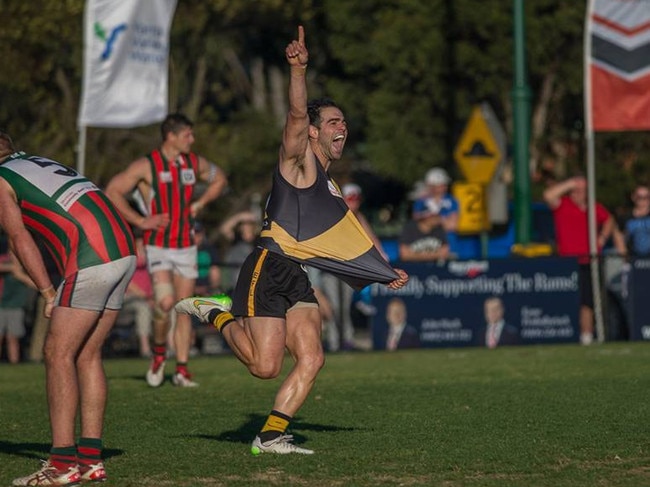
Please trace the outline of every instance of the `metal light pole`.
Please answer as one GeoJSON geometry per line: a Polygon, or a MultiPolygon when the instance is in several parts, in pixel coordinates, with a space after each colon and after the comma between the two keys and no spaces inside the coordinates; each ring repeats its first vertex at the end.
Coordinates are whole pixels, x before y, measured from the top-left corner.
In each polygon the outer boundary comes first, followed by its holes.
{"type": "Polygon", "coordinates": [[[527,82],[525,46],[525,35],[524,0],[513,0],[514,26],[514,84],[512,92],[513,110],[513,150],[515,179],[514,194],[515,234],[516,243],[523,244],[529,243],[531,238],[531,198],[529,158],[530,120],[530,89],[527,82]]]}

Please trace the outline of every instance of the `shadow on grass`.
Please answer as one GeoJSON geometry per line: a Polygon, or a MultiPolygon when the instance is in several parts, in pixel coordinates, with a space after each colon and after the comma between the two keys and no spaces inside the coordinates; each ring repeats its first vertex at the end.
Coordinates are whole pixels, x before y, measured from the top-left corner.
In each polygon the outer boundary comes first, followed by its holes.
{"type": "MultiPolygon", "coordinates": [[[[21,457],[35,459],[46,459],[49,455],[51,445],[44,443],[23,443],[0,440],[0,453],[21,457]]],[[[103,449],[103,458],[106,459],[124,454],[124,450],[117,449],[103,449]]]]}
{"type": "MultiPolygon", "coordinates": [[[[196,438],[224,442],[248,444],[253,440],[268,417],[257,414],[250,414],[247,420],[240,425],[237,429],[225,431],[217,435],[202,434],[192,435],[196,438]]],[[[288,432],[293,435],[296,444],[303,443],[308,438],[300,432],[304,431],[329,432],[348,431],[352,431],[359,428],[346,427],[342,427],[334,425],[327,425],[301,422],[299,418],[294,418],[291,423],[288,432]]]]}
{"type": "MultiPolygon", "coordinates": [[[[114,374],[110,376],[110,380],[118,380],[129,381],[140,382],[146,385],[146,380],[145,376],[147,369],[144,369],[142,373],[137,375],[133,374],[129,374],[119,375],[114,374]]],[[[165,374],[162,384],[171,383],[172,374],[165,374]]]]}
{"type": "MultiPolygon", "coordinates": [[[[142,374],[134,375],[136,374],[125,374],[123,375],[111,374],[109,378],[112,381],[137,382],[142,384],[150,389],[156,389],[156,387],[149,387],[146,381],[146,377],[145,377],[147,369],[143,369],[142,374]]],[[[167,385],[172,385],[172,380],[173,374],[169,373],[164,375],[164,377],[160,387],[167,385]]]]}

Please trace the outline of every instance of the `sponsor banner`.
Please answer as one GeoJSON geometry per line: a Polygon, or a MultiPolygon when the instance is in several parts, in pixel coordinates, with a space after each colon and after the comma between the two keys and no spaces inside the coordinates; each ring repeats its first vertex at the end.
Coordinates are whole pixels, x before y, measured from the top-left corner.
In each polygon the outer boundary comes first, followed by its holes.
{"type": "Polygon", "coordinates": [[[647,301],[648,288],[650,290],[650,259],[642,258],[632,260],[627,283],[627,298],[626,302],[628,310],[629,339],[635,341],[639,340],[650,341],[650,308],[647,301]]]}
{"type": "Polygon", "coordinates": [[[650,129],[650,2],[646,0],[590,0],[587,22],[588,35],[584,39],[589,43],[585,48],[590,58],[586,60],[590,65],[585,71],[590,77],[590,97],[594,131],[641,130],[650,129]]]}
{"type": "Polygon", "coordinates": [[[84,30],[84,73],[78,126],[115,127],[132,127],[158,122],[166,116],[168,108],[168,76],[169,32],[176,5],[176,0],[87,0],[85,9],[84,30]]]}
{"type": "Polygon", "coordinates": [[[399,267],[409,273],[410,281],[403,289],[393,290],[378,284],[371,286],[372,303],[378,309],[372,320],[373,349],[425,347],[496,346],[522,344],[555,343],[577,343],[579,339],[579,302],[578,265],[575,258],[543,257],[534,259],[518,258],[421,264],[400,263],[399,267]],[[393,329],[401,329],[401,336],[396,339],[393,329]],[[488,327],[487,322],[497,323],[496,327],[488,327]],[[393,323],[394,328],[389,328],[389,322],[393,323]],[[497,328],[496,337],[491,333],[497,328]]]}

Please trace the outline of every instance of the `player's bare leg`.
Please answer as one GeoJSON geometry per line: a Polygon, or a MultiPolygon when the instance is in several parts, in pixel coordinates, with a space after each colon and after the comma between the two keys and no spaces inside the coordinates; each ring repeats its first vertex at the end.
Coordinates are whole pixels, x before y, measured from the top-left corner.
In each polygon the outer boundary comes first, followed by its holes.
{"type": "Polygon", "coordinates": [[[321,320],[318,307],[290,310],[287,315],[286,326],[286,346],[295,361],[294,366],[282,384],[276,396],[274,409],[282,412],[290,416],[294,416],[306,400],[315,382],[317,375],[324,364],[324,356],[321,339],[321,320]]]}
{"type": "Polygon", "coordinates": [[[313,454],[313,450],[300,447],[292,443],[293,436],[286,434],[287,429],[294,416],[303,405],[315,382],[317,375],[324,364],[324,355],[321,342],[321,321],[320,312],[317,307],[304,307],[291,310],[287,313],[286,328],[286,347],[289,351],[294,361],[294,365],[282,384],[276,396],[273,409],[269,415],[263,427],[254,440],[251,449],[252,454],[267,453],[286,454],[290,453],[313,454]]]}
{"type": "Polygon", "coordinates": [[[78,378],[77,363],[77,355],[85,339],[99,317],[97,312],[73,308],[61,307],[56,307],[53,312],[44,349],[44,358],[46,366],[46,386],[52,431],[52,447],[69,447],[75,445],[75,423],[78,407],[80,394],[85,395],[85,391],[80,392],[80,388],[87,386],[85,380],[78,378]],[[69,326],[71,322],[76,326],[69,326]]]}

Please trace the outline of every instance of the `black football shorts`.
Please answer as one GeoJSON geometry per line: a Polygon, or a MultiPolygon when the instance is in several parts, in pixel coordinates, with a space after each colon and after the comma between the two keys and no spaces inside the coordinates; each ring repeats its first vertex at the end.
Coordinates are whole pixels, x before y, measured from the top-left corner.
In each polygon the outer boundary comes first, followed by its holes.
{"type": "Polygon", "coordinates": [[[288,310],[299,303],[318,304],[306,271],[301,265],[279,254],[260,248],[255,248],[242,265],[233,296],[233,303],[232,312],[235,316],[250,317],[256,316],[285,318],[288,310]]]}

